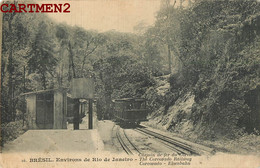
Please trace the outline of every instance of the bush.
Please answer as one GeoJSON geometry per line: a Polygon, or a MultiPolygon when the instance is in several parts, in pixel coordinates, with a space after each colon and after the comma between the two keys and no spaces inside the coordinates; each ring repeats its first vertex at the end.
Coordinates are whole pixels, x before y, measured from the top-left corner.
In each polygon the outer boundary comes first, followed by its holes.
{"type": "Polygon", "coordinates": [[[17,121],[16,121],[5,124],[1,124],[1,146],[3,146],[7,141],[11,141],[15,139],[20,135],[24,133],[26,130],[25,126],[24,128],[23,125],[23,121],[21,120],[17,121]]]}

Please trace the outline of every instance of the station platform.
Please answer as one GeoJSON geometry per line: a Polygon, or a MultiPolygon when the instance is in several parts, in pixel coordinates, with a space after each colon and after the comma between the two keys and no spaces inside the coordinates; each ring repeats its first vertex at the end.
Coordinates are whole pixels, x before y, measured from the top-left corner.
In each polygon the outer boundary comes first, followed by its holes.
{"type": "Polygon", "coordinates": [[[49,153],[53,152],[57,153],[64,152],[87,152],[94,153],[103,150],[103,143],[96,129],[90,130],[85,129],[83,130],[71,130],[29,130],[15,140],[6,144],[2,150],[2,153],[32,153],[30,152],[37,153],[49,153]]]}
{"type": "Polygon", "coordinates": [[[93,125],[93,129],[89,130],[88,127],[88,116],[85,116],[79,126],[79,130],[73,130],[73,124],[67,124],[67,129],[55,129],[33,130],[29,130],[27,131],[16,139],[15,140],[4,145],[4,148],[2,149],[2,153],[24,153],[22,152],[28,153],[32,152],[41,153],[45,153],[58,152],[56,153],[65,152],[85,152],[94,153],[103,150],[104,146],[103,142],[101,139],[97,129],[96,121],[94,118],[93,125]]]}

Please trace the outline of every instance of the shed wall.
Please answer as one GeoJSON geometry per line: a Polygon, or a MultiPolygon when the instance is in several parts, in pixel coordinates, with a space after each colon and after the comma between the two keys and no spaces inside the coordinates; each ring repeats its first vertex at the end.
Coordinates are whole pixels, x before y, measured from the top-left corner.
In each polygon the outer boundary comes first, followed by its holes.
{"type": "Polygon", "coordinates": [[[32,95],[30,95],[26,96],[27,108],[27,112],[26,110],[27,115],[28,127],[31,129],[37,129],[36,120],[36,95],[34,94],[32,95]]]}
{"type": "Polygon", "coordinates": [[[65,94],[61,91],[55,91],[54,94],[54,122],[53,129],[66,129],[66,94],[65,94]]]}

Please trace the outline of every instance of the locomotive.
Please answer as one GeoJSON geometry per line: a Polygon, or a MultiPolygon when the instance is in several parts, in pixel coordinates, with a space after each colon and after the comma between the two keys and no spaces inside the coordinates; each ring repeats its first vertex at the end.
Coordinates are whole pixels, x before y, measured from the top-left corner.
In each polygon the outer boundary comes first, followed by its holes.
{"type": "Polygon", "coordinates": [[[113,116],[115,120],[121,123],[128,124],[136,124],[136,125],[140,124],[141,121],[147,121],[147,118],[148,110],[146,107],[146,100],[143,98],[123,98],[121,99],[117,99],[113,100],[113,104],[114,108],[113,112],[113,116]]]}

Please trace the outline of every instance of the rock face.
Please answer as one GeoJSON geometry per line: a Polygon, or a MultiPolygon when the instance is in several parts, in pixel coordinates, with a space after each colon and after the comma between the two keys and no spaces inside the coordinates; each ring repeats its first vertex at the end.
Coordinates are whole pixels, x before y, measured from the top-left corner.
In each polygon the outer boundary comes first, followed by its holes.
{"type": "Polygon", "coordinates": [[[185,133],[193,129],[193,125],[190,119],[192,115],[192,107],[195,101],[194,102],[195,95],[190,91],[180,96],[176,99],[174,94],[170,90],[169,75],[156,79],[156,86],[148,89],[146,93],[146,96],[148,100],[148,105],[153,109],[155,109],[148,117],[150,125],[161,129],[166,130],[174,131],[180,133],[185,133]],[[172,100],[177,99],[173,103],[172,100]]]}
{"type": "MultiPolygon", "coordinates": [[[[190,118],[191,114],[191,109],[194,102],[194,95],[190,94],[192,93],[187,93],[184,97],[180,98],[176,101],[174,105],[170,106],[165,115],[160,116],[156,116],[157,111],[156,110],[153,114],[152,112],[151,118],[161,123],[164,128],[164,129],[168,130],[171,129],[175,129],[179,131],[180,132],[182,132],[182,129],[188,129],[183,127],[187,127],[189,121],[187,120],[190,118]]],[[[163,109],[161,108],[160,108],[159,111],[163,109]]]]}
{"type": "Polygon", "coordinates": [[[152,110],[149,116],[149,124],[154,127],[178,133],[182,135],[202,138],[207,139],[213,139],[219,137],[230,137],[238,135],[244,131],[251,133],[253,131],[259,129],[259,107],[259,86],[255,81],[260,80],[257,76],[257,71],[253,73],[251,77],[243,76],[237,79],[224,77],[229,73],[236,70],[234,69],[227,69],[224,73],[218,75],[216,70],[215,75],[211,77],[201,75],[197,83],[193,86],[175,87],[169,83],[169,76],[157,78],[155,87],[150,87],[146,92],[146,97],[148,100],[148,104],[152,110]],[[246,78],[250,81],[245,81],[246,78]]]}
{"type": "Polygon", "coordinates": [[[158,109],[150,114],[148,118],[149,119],[149,123],[148,124],[152,126],[160,129],[167,130],[179,133],[183,135],[188,134],[194,130],[194,126],[192,121],[190,119],[192,115],[192,107],[195,102],[194,100],[195,96],[195,95],[190,92],[188,92],[182,96],[177,99],[174,104],[168,107],[163,105],[158,109]]]}

